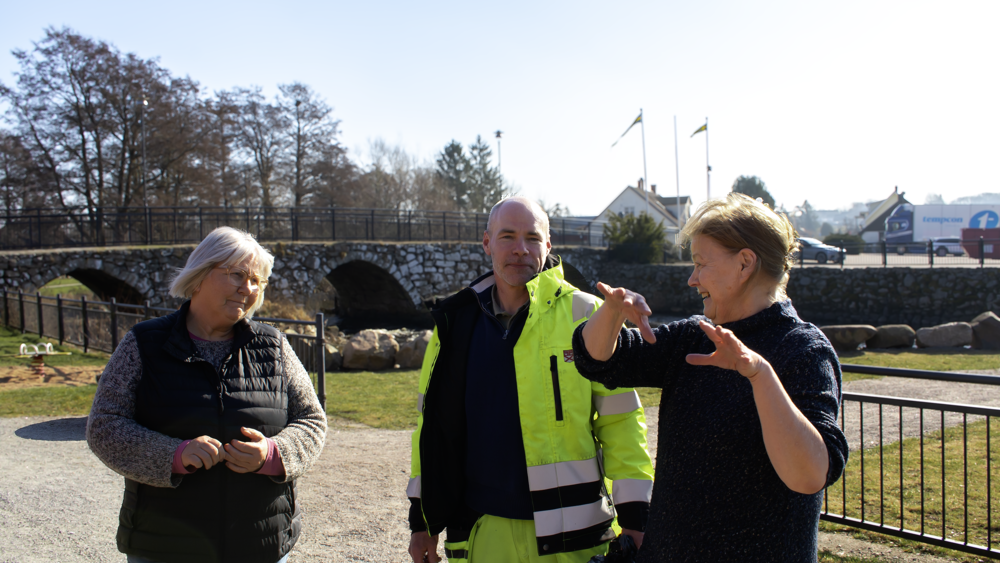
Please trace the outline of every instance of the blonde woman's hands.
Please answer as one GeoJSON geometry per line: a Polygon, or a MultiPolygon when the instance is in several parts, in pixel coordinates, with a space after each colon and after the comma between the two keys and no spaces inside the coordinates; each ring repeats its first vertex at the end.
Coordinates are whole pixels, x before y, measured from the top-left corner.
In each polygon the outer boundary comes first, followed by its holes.
{"type": "Polygon", "coordinates": [[[763,367],[767,362],[759,354],[748,348],[730,331],[724,328],[715,326],[704,321],[700,321],[699,325],[716,347],[716,351],[711,354],[688,354],[686,360],[689,364],[696,365],[713,366],[736,371],[753,382],[763,367]]]}
{"type": "Polygon", "coordinates": [[[636,325],[639,329],[643,339],[650,343],[655,343],[656,338],[650,326],[648,319],[652,312],[642,295],[622,287],[613,288],[602,282],[598,282],[596,287],[603,294],[605,299],[602,307],[607,307],[609,311],[614,312],[619,318],[626,319],[636,325]]]}

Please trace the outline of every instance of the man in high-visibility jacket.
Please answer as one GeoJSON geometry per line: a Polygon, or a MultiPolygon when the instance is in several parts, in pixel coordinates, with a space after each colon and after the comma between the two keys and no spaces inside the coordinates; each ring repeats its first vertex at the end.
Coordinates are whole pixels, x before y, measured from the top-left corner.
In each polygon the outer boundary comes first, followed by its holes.
{"type": "Polygon", "coordinates": [[[409,552],[414,562],[437,562],[438,534],[447,527],[445,552],[450,562],[481,563],[523,561],[586,563],[593,555],[605,553],[618,528],[641,544],[652,486],[653,469],[647,447],[645,416],[634,389],[610,389],[583,379],[575,368],[571,342],[574,329],[596,311],[601,301],[566,282],[561,260],[550,255],[548,218],[539,205],[524,198],[510,198],[496,205],[491,212],[482,245],[492,260],[493,271],[440,303],[432,310],[436,327],[423,362],[418,395],[419,420],[413,439],[409,486],[411,538],[409,552]]]}

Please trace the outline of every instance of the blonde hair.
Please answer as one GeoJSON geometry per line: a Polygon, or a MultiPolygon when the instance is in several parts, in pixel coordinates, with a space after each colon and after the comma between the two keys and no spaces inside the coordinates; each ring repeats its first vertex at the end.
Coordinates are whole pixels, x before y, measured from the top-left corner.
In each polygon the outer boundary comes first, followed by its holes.
{"type": "MultiPolygon", "coordinates": [[[[170,295],[174,297],[189,298],[213,269],[219,266],[233,266],[249,259],[251,272],[265,282],[272,273],[274,257],[256,241],[251,234],[231,227],[219,227],[210,232],[191,254],[183,268],[178,269],[170,286],[170,295]]],[[[245,317],[248,321],[264,302],[264,286],[261,285],[254,303],[248,309],[245,317]]]]}
{"type": "Polygon", "coordinates": [[[784,215],[778,214],[766,205],[743,194],[732,192],[725,199],[711,200],[702,205],[681,231],[681,244],[688,244],[691,239],[699,235],[710,237],[725,248],[735,253],[748,248],[758,257],[754,278],[761,272],[775,281],[782,295],[788,280],[788,274],[793,264],[793,254],[798,246],[795,229],[784,215]]]}

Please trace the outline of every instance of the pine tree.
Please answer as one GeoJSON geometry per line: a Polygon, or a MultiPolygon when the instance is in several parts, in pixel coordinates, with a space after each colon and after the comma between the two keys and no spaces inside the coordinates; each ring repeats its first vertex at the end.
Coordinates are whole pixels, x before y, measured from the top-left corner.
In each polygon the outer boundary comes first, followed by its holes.
{"type": "Polygon", "coordinates": [[[604,236],[610,242],[609,257],[612,261],[627,263],[649,263],[658,262],[662,259],[664,250],[672,250],[673,245],[666,239],[666,232],[662,223],[656,223],[649,214],[642,212],[637,216],[633,214],[617,215],[612,215],[604,228],[604,236]]]}

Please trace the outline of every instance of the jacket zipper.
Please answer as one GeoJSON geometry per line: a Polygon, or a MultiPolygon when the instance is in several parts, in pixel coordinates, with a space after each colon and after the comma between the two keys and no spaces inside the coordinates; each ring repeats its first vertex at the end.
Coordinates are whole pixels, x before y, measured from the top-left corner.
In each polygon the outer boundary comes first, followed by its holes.
{"type": "Polygon", "coordinates": [[[558,377],[558,365],[556,356],[552,355],[550,358],[550,366],[554,395],[554,399],[556,414],[556,421],[563,421],[563,415],[561,399],[561,394],[558,377]]]}

